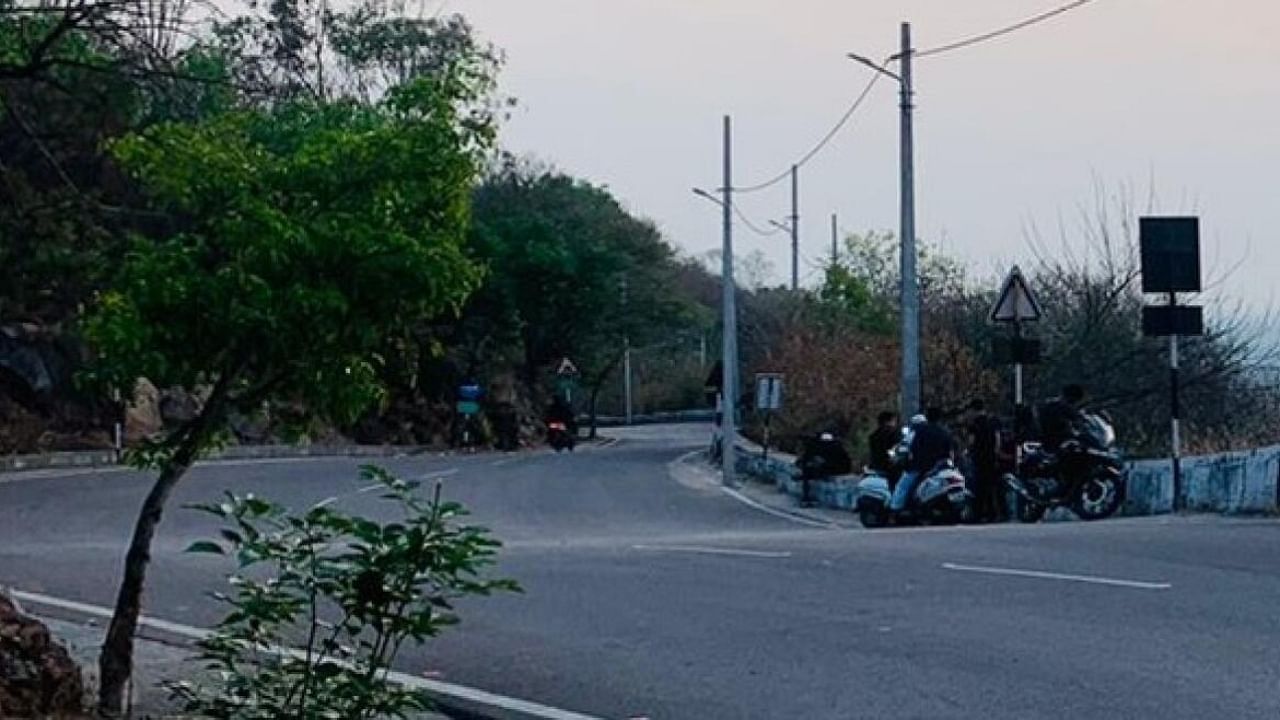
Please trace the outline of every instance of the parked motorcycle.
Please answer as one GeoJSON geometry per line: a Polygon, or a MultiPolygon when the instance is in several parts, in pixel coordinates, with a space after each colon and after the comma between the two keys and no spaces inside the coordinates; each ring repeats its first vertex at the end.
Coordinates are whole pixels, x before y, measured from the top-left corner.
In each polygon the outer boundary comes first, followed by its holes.
{"type": "Polygon", "coordinates": [[[1082,430],[1077,437],[1064,443],[1056,453],[1036,443],[1024,443],[1023,456],[1016,474],[1005,474],[1005,484],[1018,495],[1016,514],[1020,521],[1030,523],[1038,522],[1049,510],[1059,507],[1068,507],[1083,520],[1099,520],[1113,515],[1124,502],[1126,477],[1123,459],[1115,447],[1116,436],[1112,424],[1102,415],[1086,414],[1082,430]]]}
{"type": "MultiPolygon", "coordinates": [[[[967,487],[965,479],[952,461],[947,460],[938,464],[919,481],[907,506],[907,515],[900,515],[898,519],[910,518],[916,522],[927,524],[954,524],[967,521],[971,515],[973,496],[967,487]]],[[[863,526],[867,528],[878,528],[887,525],[893,516],[890,506],[892,492],[889,479],[881,473],[870,470],[859,483],[856,510],[863,526]]]]}
{"type": "Polygon", "coordinates": [[[549,445],[558,453],[567,450],[573,452],[576,442],[574,436],[569,431],[566,424],[562,422],[555,421],[548,423],[547,437],[549,445]]]}

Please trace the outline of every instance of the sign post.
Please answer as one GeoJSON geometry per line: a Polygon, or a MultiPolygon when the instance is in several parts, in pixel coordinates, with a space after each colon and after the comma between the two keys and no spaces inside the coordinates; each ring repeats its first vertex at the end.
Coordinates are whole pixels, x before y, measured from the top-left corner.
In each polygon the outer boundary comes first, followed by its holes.
{"type": "Polygon", "coordinates": [[[567,356],[562,359],[556,370],[557,380],[557,389],[567,403],[572,407],[573,397],[573,393],[579,376],[579,372],[575,364],[567,356]]]}
{"type": "Polygon", "coordinates": [[[1178,305],[1178,292],[1197,293],[1201,290],[1198,217],[1141,217],[1140,222],[1140,250],[1143,293],[1167,295],[1167,305],[1144,306],[1142,320],[1144,336],[1169,337],[1171,436],[1172,508],[1175,513],[1182,508],[1183,488],[1181,466],[1179,336],[1198,336],[1204,333],[1202,307],[1178,305]]]}
{"type": "Polygon", "coordinates": [[[782,408],[783,376],[779,373],[756,373],[756,410],[764,412],[763,459],[767,460],[770,435],[770,422],[772,413],[782,408]]]}
{"type": "Polygon", "coordinates": [[[999,298],[991,310],[990,318],[993,322],[1012,325],[1012,335],[1004,346],[998,345],[996,349],[997,360],[1013,365],[1015,414],[1015,453],[1020,461],[1021,436],[1020,419],[1022,406],[1024,402],[1023,381],[1023,365],[1039,363],[1041,347],[1038,340],[1024,338],[1022,334],[1022,323],[1039,321],[1042,316],[1042,311],[1025,278],[1018,267],[1014,266],[1005,279],[999,298]]]}

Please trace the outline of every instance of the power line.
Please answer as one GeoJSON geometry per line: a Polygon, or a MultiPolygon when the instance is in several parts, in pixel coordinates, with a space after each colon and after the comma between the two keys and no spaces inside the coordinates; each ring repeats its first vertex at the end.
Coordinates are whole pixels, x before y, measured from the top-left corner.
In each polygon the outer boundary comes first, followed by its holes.
{"type": "Polygon", "coordinates": [[[1031,17],[1016,23],[985,33],[937,47],[914,52],[915,58],[923,58],[965,48],[991,40],[1043,22],[1078,8],[1091,3],[1096,0],[1075,0],[1064,5],[1031,17]]]}
{"type": "Polygon", "coordinates": [[[754,233],[762,237],[769,237],[777,234],[782,231],[777,228],[763,229],[752,222],[735,203],[731,206],[733,211],[746,227],[754,233]]]}
{"type": "MultiPolygon", "coordinates": [[[[802,167],[827,146],[854,115],[868,96],[881,76],[877,72],[836,123],[822,138],[817,144],[800,158],[794,165],[798,167],[802,167]]],[[[734,188],[735,193],[751,193],[766,189],[788,178],[791,172],[790,166],[778,175],[758,184],[734,188]]]]}

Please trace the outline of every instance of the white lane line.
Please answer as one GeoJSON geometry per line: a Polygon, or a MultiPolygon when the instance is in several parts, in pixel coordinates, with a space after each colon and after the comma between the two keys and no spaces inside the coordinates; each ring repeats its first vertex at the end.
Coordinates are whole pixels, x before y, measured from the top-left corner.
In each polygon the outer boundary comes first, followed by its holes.
{"type": "MultiPolygon", "coordinates": [[[[390,680],[403,686],[425,691],[445,701],[484,707],[488,712],[498,711],[502,717],[533,718],[540,720],[602,720],[593,716],[543,705],[522,699],[505,696],[461,685],[423,678],[391,670],[387,675],[390,680]]],[[[22,602],[67,610],[94,617],[110,619],[113,612],[108,608],[37,593],[8,589],[9,594],[22,602]]],[[[143,616],[138,619],[140,625],[191,639],[203,639],[211,634],[210,630],[143,616]]],[[[270,648],[271,653],[301,655],[299,651],[286,648],[270,648]]]]}
{"type": "Polygon", "coordinates": [[[721,486],[723,492],[733,498],[757,510],[792,522],[811,527],[826,529],[832,529],[838,527],[833,523],[811,519],[769,507],[758,502],[735,489],[721,486]]]}
{"type": "Polygon", "coordinates": [[[642,551],[667,552],[747,557],[777,559],[790,558],[793,554],[789,552],[744,550],[740,549],[696,546],[662,545],[650,545],[638,544],[632,546],[632,549],[642,551]]]}
{"type": "Polygon", "coordinates": [[[1022,577],[1073,582],[1148,590],[1166,590],[1172,587],[1171,583],[1148,582],[1101,577],[1007,568],[962,565],[953,563],[943,563],[942,567],[947,570],[984,574],[1022,577]]]}

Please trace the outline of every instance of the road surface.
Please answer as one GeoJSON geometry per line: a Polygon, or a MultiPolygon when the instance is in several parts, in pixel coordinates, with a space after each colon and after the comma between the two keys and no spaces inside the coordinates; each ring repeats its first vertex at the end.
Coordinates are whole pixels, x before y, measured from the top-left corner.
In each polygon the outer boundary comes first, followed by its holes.
{"type": "MultiPolygon", "coordinates": [[[[506,542],[498,572],[522,582],[525,595],[467,601],[462,625],[425,649],[406,652],[399,669],[601,717],[669,719],[888,718],[1280,718],[1280,522],[1266,519],[1164,518],[996,527],[867,531],[814,528],[758,511],[668,465],[706,441],[705,429],[686,426],[628,431],[616,444],[559,456],[548,454],[398,457],[384,464],[406,477],[443,479],[447,496],[465,503],[506,542]]],[[[111,605],[130,528],[149,480],[131,472],[44,471],[0,477],[0,584],[91,604],[111,605]]],[[[189,542],[210,533],[209,521],[179,505],[214,498],[224,489],[252,491],[298,506],[341,494],[343,503],[376,513],[376,499],[357,493],[356,459],[218,463],[199,467],[176,493],[158,539],[145,610],[150,616],[197,626],[211,625],[218,611],[202,593],[218,586],[222,560],[180,552],[189,542]]]]}

